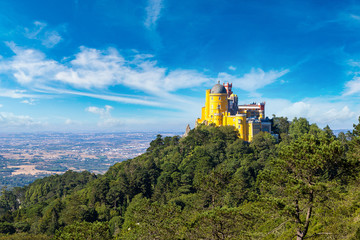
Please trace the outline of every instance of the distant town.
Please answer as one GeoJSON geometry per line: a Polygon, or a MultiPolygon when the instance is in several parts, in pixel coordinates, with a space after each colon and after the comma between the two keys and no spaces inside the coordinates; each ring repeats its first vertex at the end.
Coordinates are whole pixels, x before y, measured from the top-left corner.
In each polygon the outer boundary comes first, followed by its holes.
{"type": "MultiPolygon", "coordinates": [[[[108,168],[114,164],[124,160],[133,158],[145,152],[148,147],[150,142],[154,139],[158,133],[148,132],[141,132],[137,133],[85,133],[81,134],[69,133],[32,133],[0,134],[0,188],[6,187],[10,188],[18,186],[23,186],[32,182],[36,179],[53,174],[61,174],[68,170],[79,171],[87,171],[99,174],[105,173],[108,168]]],[[[182,133],[159,133],[164,136],[172,136],[181,134],[182,133]]]]}

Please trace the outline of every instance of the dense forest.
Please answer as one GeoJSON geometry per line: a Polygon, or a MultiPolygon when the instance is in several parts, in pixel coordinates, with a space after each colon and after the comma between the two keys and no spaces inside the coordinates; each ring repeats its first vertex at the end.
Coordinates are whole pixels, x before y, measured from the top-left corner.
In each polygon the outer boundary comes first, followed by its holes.
{"type": "Polygon", "coordinates": [[[279,135],[278,139],[265,132],[258,133],[250,144],[238,138],[237,131],[232,127],[200,126],[190,131],[187,137],[163,137],[159,134],[144,154],[136,158],[115,164],[103,175],[97,175],[86,172],[81,173],[69,171],[62,175],[56,175],[37,180],[25,187],[1,190],[0,203],[0,239],[57,239],[61,240],[80,239],[102,240],[113,239],[296,239],[360,239],[360,187],[359,183],[360,165],[360,123],[354,126],[352,131],[335,136],[329,126],[322,129],[303,118],[295,118],[291,122],[286,118],[273,116],[272,124],[273,132],[279,135]]]}

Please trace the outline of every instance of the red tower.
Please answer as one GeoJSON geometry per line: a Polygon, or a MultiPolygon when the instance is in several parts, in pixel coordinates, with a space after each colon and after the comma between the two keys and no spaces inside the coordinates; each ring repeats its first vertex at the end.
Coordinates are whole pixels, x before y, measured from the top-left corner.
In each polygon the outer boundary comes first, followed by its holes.
{"type": "Polygon", "coordinates": [[[232,91],[232,83],[229,84],[227,81],[226,85],[224,82],[223,85],[225,88],[227,92],[227,96],[230,97],[230,96],[233,92],[232,91]]]}

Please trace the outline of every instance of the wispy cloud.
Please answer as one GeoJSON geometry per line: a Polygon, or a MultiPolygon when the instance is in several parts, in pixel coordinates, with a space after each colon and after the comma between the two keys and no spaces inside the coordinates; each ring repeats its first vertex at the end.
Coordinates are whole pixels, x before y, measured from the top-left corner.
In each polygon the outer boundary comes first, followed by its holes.
{"type": "Polygon", "coordinates": [[[346,96],[355,94],[360,93],[360,77],[355,76],[352,80],[345,83],[345,90],[343,95],[346,96]]]}
{"type": "Polygon", "coordinates": [[[26,104],[31,105],[35,105],[35,101],[37,100],[34,99],[26,99],[20,102],[26,104]]]}
{"type": "Polygon", "coordinates": [[[161,12],[162,7],[163,9],[163,0],[148,0],[148,3],[146,9],[146,18],[144,24],[148,29],[154,29],[156,26],[157,20],[159,19],[161,12]]]}
{"type": "Polygon", "coordinates": [[[47,60],[45,54],[40,51],[33,49],[28,49],[19,47],[13,42],[6,43],[15,54],[10,60],[4,60],[0,61],[0,72],[12,74],[15,79],[22,84],[32,84],[40,82],[49,81],[46,78],[50,77],[53,78],[53,75],[62,70],[65,67],[53,60],[47,60]]]}
{"type": "Polygon", "coordinates": [[[228,67],[229,70],[234,71],[236,70],[236,67],[235,67],[231,65],[231,66],[228,67]]]}
{"type": "MultiPolygon", "coordinates": [[[[83,96],[117,102],[150,106],[187,111],[189,105],[194,105],[195,100],[188,96],[179,95],[177,91],[181,89],[188,89],[203,86],[211,86],[217,80],[196,70],[190,69],[170,69],[166,67],[159,66],[154,56],[147,54],[135,53],[131,56],[125,56],[121,54],[114,47],[103,50],[81,47],[79,52],[69,57],[64,57],[61,62],[48,58],[43,52],[33,49],[20,47],[11,42],[7,45],[13,50],[15,56],[0,59],[0,73],[11,76],[24,88],[39,95],[30,94],[24,90],[16,90],[0,91],[0,96],[16,98],[26,98],[23,103],[34,104],[28,99],[35,99],[39,97],[72,95],[83,96]],[[144,94],[124,94],[114,93],[111,89],[114,85],[131,89],[135,92],[140,91],[144,94]]],[[[235,86],[252,93],[261,88],[276,81],[290,71],[288,69],[279,71],[275,70],[267,71],[253,68],[250,72],[240,76],[223,73],[218,74],[218,80],[232,82],[235,86]]]]}
{"type": "Polygon", "coordinates": [[[103,119],[104,118],[110,117],[110,110],[114,109],[113,108],[112,106],[107,105],[103,108],[100,108],[92,106],[91,106],[87,108],[86,107],[86,111],[92,113],[100,115],[103,119]]]}
{"type": "Polygon", "coordinates": [[[352,69],[353,70],[349,72],[349,75],[353,77],[352,78],[351,80],[346,82],[345,84],[345,88],[343,92],[343,96],[347,96],[356,94],[360,93],[360,62],[353,59],[351,59],[347,61],[347,63],[352,69]]]}
{"type": "Polygon", "coordinates": [[[40,33],[47,25],[46,23],[39,21],[34,21],[33,26],[30,30],[30,28],[25,28],[25,36],[30,39],[36,39],[37,37],[40,33]]]}
{"type": "Polygon", "coordinates": [[[350,18],[355,20],[360,21],[360,16],[358,15],[353,14],[349,14],[349,16],[350,18]]]}
{"type": "Polygon", "coordinates": [[[28,127],[39,126],[43,124],[39,121],[36,121],[32,118],[30,116],[20,115],[15,115],[14,113],[4,112],[0,112],[0,126],[3,127],[28,127]]]}
{"type": "Polygon", "coordinates": [[[45,22],[37,21],[35,21],[32,28],[25,28],[25,37],[29,38],[30,39],[35,39],[40,41],[42,45],[43,45],[48,48],[52,48],[60,42],[62,41],[62,38],[60,34],[57,30],[53,29],[49,29],[49,28],[45,22]]]}
{"type": "Polygon", "coordinates": [[[123,123],[120,119],[114,118],[112,117],[110,111],[114,108],[111,106],[107,105],[103,108],[95,107],[96,106],[91,106],[85,109],[88,112],[99,115],[100,119],[99,123],[98,121],[98,126],[103,127],[114,127],[123,125],[123,123]]]}
{"type": "Polygon", "coordinates": [[[243,90],[246,91],[254,93],[257,90],[264,87],[269,84],[273,83],[281,77],[288,73],[291,70],[287,69],[280,71],[275,70],[271,70],[267,72],[259,68],[255,69],[256,68],[252,68],[250,72],[243,75],[244,76],[239,76],[233,75],[223,72],[218,74],[218,79],[223,82],[232,82],[234,86],[243,90]]]}
{"type": "MultiPolygon", "coordinates": [[[[78,89],[88,90],[95,89],[105,89],[111,86],[122,85],[133,89],[142,91],[151,95],[166,97],[174,97],[169,93],[180,89],[198,86],[211,80],[201,73],[194,70],[180,69],[170,70],[166,68],[157,66],[157,63],[151,55],[139,54],[127,59],[121,55],[116,49],[112,48],[105,50],[100,50],[83,47],[80,48],[80,52],[76,54],[69,60],[61,63],[51,59],[47,59],[44,53],[38,50],[21,48],[11,42],[7,45],[12,49],[15,54],[12,58],[0,60],[0,72],[11,74],[18,82],[24,86],[31,86],[32,89],[46,89],[46,87],[56,86],[62,88],[64,84],[69,85],[78,89]]],[[[144,104],[148,104],[148,101],[143,101],[144,104]]],[[[136,102],[134,98],[131,102],[136,102]]],[[[140,105],[141,101],[136,101],[140,105]]]]}
{"type": "Polygon", "coordinates": [[[22,90],[6,89],[1,89],[0,87],[0,97],[5,97],[17,99],[26,98],[39,98],[42,96],[27,93],[27,91],[26,90],[22,90]]]}

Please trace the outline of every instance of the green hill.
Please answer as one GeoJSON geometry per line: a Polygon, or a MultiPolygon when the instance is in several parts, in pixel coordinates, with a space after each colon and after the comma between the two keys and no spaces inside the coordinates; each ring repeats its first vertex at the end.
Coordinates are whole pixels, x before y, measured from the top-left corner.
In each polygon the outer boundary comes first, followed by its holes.
{"type": "Polygon", "coordinates": [[[69,171],[62,175],[56,175],[37,180],[26,187],[9,190],[3,189],[0,199],[0,231],[3,235],[0,239],[268,239],[360,239],[360,187],[358,183],[360,150],[360,125],[355,125],[353,132],[334,136],[330,128],[320,129],[314,124],[310,125],[306,119],[295,119],[290,123],[284,118],[273,117],[273,130],[280,135],[279,141],[267,133],[259,133],[250,144],[239,139],[233,127],[200,126],[192,130],[186,138],[157,136],[145,153],[138,157],[114,165],[103,175],[96,175],[86,172],[78,173],[69,171]]]}

